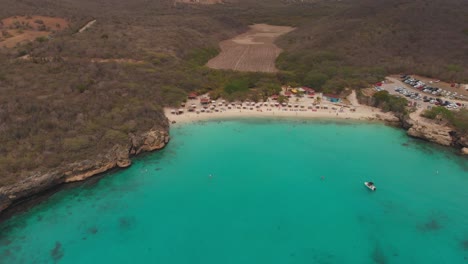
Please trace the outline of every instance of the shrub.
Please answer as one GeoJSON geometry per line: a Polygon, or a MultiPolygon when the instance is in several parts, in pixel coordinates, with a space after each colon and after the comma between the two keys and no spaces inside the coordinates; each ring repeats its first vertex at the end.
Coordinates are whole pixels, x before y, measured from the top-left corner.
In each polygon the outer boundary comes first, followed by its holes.
{"type": "Polygon", "coordinates": [[[248,84],[245,80],[236,80],[230,82],[224,87],[224,91],[228,94],[238,93],[241,92],[241,93],[246,91],[249,89],[248,84]]]}
{"type": "Polygon", "coordinates": [[[36,40],[37,42],[42,43],[47,41],[47,37],[41,36],[42,37],[37,37],[36,40]]]}
{"type": "Polygon", "coordinates": [[[327,75],[319,72],[311,71],[306,76],[304,80],[304,84],[307,86],[316,88],[320,88],[326,83],[329,78],[327,75]]]}
{"type": "Polygon", "coordinates": [[[90,141],[88,136],[79,136],[71,138],[66,138],[64,139],[62,144],[63,148],[67,151],[78,151],[86,148],[90,146],[91,145],[91,141],[90,141]]]}
{"type": "Polygon", "coordinates": [[[406,106],[408,105],[408,101],[404,98],[397,96],[391,95],[386,91],[380,91],[375,93],[373,97],[375,100],[375,104],[384,111],[391,111],[397,113],[401,113],[405,114],[407,113],[406,106]]]}
{"type": "Polygon", "coordinates": [[[424,111],[421,115],[422,116],[431,119],[442,118],[448,121],[453,121],[454,116],[452,111],[449,110],[444,107],[440,106],[436,106],[424,111]]]}

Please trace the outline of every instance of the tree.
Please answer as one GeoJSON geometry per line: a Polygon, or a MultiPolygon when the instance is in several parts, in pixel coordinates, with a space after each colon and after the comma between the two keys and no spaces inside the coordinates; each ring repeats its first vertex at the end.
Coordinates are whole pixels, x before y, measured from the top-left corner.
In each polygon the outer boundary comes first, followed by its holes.
{"type": "Polygon", "coordinates": [[[318,97],[315,98],[316,103],[319,104],[321,103],[322,98],[318,96],[318,97]]]}
{"type": "Polygon", "coordinates": [[[320,88],[326,83],[329,78],[328,76],[322,73],[312,71],[308,73],[304,79],[305,86],[306,85],[310,87],[314,87],[320,88]]]}
{"type": "Polygon", "coordinates": [[[278,100],[277,98],[278,103],[282,104],[283,103],[288,102],[289,99],[287,99],[289,98],[283,95],[279,95],[278,100]]]}
{"type": "Polygon", "coordinates": [[[236,81],[232,81],[229,83],[224,87],[224,91],[229,94],[234,94],[232,93],[246,91],[249,89],[247,83],[247,82],[240,80],[234,80],[236,81]]]}

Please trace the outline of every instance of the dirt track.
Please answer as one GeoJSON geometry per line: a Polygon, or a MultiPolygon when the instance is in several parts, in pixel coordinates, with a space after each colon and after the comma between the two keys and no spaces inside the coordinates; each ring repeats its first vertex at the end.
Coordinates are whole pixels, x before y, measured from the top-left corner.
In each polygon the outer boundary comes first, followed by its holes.
{"type": "Polygon", "coordinates": [[[275,39],[295,29],[291,27],[279,26],[274,26],[263,24],[256,24],[251,26],[250,25],[250,30],[229,40],[223,41],[220,43],[221,53],[216,57],[210,60],[207,64],[208,67],[216,69],[228,69],[241,71],[260,72],[276,72],[275,61],[282,50],[274,44],[275,39]]]}

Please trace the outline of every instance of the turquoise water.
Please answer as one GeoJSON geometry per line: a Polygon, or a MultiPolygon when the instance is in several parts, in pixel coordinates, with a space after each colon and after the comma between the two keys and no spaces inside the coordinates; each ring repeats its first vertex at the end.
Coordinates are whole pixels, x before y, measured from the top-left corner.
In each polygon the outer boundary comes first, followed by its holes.
{"type": "Polygon", "coordinates": [[[0,263],[228,263],[468,263],[468,165],[466,160],[445,149],[408,138],[403,131],[378,124],[321,122],[317,121],[280,121],[252,120],[241,121],[207,122],[177,127],[171,130],[172,140],[166,149],[135,160],[131,168],[108,174],[96,184],[86,183],[79,187],[59,192],[29,211],[0,224],[0,263]],[[368,180],[373,180],[379,190],[370,193],[362,184],[368,180]]]}

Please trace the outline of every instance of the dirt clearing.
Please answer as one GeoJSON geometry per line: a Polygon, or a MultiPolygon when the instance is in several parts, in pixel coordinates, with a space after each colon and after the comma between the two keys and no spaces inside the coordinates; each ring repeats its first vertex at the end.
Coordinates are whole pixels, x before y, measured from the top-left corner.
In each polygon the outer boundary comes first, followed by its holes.
{"type": "Polygon", "coordinates": [[[216,69],[228,69],[241,71],[258,72],[276,72],[275,61],[281,52],[282,50],[274,44],[275,39],[295,29],[293,27],[281,26],[275,26],[263,24],[256,24],[251,26],[250,25],[250,30],[229,40],[223,41],[220,43],[221,53],[216,57],[210,60],[207,64],[208,67],[216,69]]]}
{"type": "Polygon", "coordinates": [[[62,18],[58,18],[41,16],[15,16],[0,20],[0,47],[4,47],[11,48],[20,43],[28,41],[32,41],[39,37],[44,37],[68,27],[68,21],[62,18]]]}

